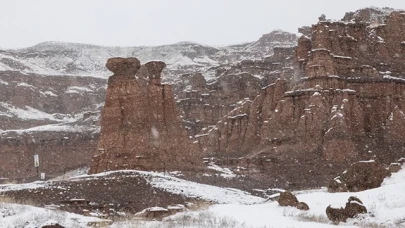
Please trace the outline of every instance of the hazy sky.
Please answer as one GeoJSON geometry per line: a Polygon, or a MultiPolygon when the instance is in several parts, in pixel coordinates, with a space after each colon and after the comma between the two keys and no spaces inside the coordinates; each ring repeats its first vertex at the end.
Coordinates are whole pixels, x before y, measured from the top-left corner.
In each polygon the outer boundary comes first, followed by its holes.
{"type": "Polygon", "coordinates": [[[369,6],[386,6],[405,10],[405,0],[283,0],[279,1],[265,0],[100,0],[0,0],[0,48],[17,48],[30,46],[45,41],[60,41],[96,44],[110,46],[131,46],[168,44],[183,41],[193,41],[210,45],[217,45],[232,44],[256,40],[263,34],[276,29],[281,29],[291,32],[297,32],[298,26],[309,25],[317,22],[317,18],[323,13],[330,19],[341,19],[346,12],[369,6]]]}

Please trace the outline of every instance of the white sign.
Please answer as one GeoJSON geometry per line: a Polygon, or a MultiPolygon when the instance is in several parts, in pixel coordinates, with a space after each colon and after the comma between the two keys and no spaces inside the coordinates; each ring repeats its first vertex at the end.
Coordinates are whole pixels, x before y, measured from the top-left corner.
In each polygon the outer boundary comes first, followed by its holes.
{"type": "Polygon", "coordinates": [[[39,167],[39,155],[34,155],[34,167],[39,167]]]}
{"type": "Polygon", "coordinates": [[[43,180],[45,180],[45,173],[41,173],[40,175],[40,179],[43,180]]]}

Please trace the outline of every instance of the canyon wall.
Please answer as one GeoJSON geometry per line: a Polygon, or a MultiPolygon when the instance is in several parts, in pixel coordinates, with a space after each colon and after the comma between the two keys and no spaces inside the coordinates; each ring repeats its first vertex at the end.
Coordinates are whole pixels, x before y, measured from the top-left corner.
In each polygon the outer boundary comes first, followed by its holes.
{"type": "Polygon", "coordinates": [[[405,12],[393,12],[387,17],[386,24],[377,26],[363,21],[340,22],[322,21],[312,27],[311,37],[304,36],[299,39],[295,57],[296,73],[293,80],[280,79],[264,88],[254,100],[246,100],[219,121],[209,133],[198,140],[207,155],[221,157],[245,157],[233,163],[234,168],[241,166],[246,168],[246,159],[251,161],[250,167],[277,173],[281,166],[286,170],[293,165],[303,175],[298,175],[287,171],[279,176],[287,176],[290,181],[305,181],[323,172],[325,177],[338,167],[363,159],[376,159],[387,163],[405,155],[405,144],[402,139],[405,128],[405,80],[399,77],[405,72],[403,45],[405,38],[405,12]],[[310,176],[304,167],[311,167],[311,162],[313,167],[310,176]]]}

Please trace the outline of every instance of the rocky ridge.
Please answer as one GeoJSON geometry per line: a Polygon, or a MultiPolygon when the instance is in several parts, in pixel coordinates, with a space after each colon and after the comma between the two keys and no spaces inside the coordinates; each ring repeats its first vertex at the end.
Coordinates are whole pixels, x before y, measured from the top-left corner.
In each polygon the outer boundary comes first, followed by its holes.
{"type": "Polygon", "coordinates": [[[272,54],[273,47],[278,46],[295,46],[297,37],[293,34],[278,30],[262,36],[258,41],[236,45],[221,47],[212,47],[191,42],[182,42],[169,45],[156,46],[152,47],[143,46],[139,47],[106,47],[94,45],[57,42],[47,42],[41,43],[32,47],[14,50],[0,50],[0,71],[8,70],[21,71],[27,73],[33,73],[45,75],[60,75],[93,76],[106,78],[109,74],[104,65],[107,59],[115,56],[126,57],[136,56],[143,62],[159,59],[167,63],[166,77],[165,80],[172,82],[176,80],[178,75],[189,72],[204,71],[214,66],[232,63],[246,59],[259,59],[272,54]]]}

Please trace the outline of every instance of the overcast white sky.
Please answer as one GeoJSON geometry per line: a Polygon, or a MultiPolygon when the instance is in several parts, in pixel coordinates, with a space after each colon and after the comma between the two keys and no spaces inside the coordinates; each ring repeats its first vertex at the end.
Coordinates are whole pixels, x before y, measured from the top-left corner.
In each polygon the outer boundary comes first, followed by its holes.
{"type": "Polygon", "coordinates": [[[283,0],[279,1],[267,0],[104,0],[0,0],[0,48],[17,48],[30,46],[45,41],[60,41],[86,43],[110,46],[132,46],[168,44],[183,41],[195,41],[203,44],[214,45],[234,44],[249,41],[257,40],[262,34],[267,33],[275,29],[281,29],[291,32],[297,32],[297,28],[304,25],[310,25],[317,22],[317,18],[323,13],[330,19],[341,19],[346,12],[369,6],[386,6],[405,10],[405,0],[283,0]]]}

